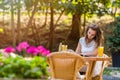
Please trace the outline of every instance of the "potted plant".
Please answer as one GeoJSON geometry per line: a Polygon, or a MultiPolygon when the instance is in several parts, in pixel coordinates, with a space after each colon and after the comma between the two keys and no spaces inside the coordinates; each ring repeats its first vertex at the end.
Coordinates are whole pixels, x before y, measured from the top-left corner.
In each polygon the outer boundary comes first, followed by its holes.
{"type": "Polygon", "coordinates": [[[120,17],[116,17],[118,18],[115,18],[115,21],[111,23],[112,27],[111,30],[113,30],[111,35],[108,35],[107,37],[107,41],[106,42],[109,49],[112,54],[112,61],[113,67],[120,67],[120,17]]]}

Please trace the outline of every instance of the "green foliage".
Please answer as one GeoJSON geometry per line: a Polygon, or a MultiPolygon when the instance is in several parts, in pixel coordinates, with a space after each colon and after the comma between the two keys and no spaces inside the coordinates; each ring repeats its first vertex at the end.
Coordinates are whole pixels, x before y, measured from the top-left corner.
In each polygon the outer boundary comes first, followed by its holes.
{"type": "Polygon", "coordinates": [[[39,79],[46,78],[48,75],[47,68],[47,64],[45,58],[41,57],[37,57],[39,56],[35,57],[31,60],[25,60],[24,58],[20,57],[13,58],[11,57],[5,59],[3,63],[4,64],[0,66],[0,77],[5,78],[19,78],[34,79],[39,79]]]}
{"type": "Polygon", "coordinates": [[[120,73],[120,68],[118,67],[113,67],[115,68],[111,67],[106,67],[103,73],[104,75],[113,76],[112,72],[113,73],[115,74],[116,72],[120,73]]]}
{"type": "Polygon", "coordinates": [[[34,5],[33,0],[24,0],[25,5],[26,9],[27,10],[31,10],[32,6],[34,5]]]}
{"type": "Polygon", "coordinates": [[[9,7],[5,6],[9,4],[8,0],[7,2],[3,0],[1,1],[0,2],[0,9],[7,10],[9,9],[9,7]]]}
{"type": "Polygon", "coordinates": [[[120,0],[116,0],[112,2],[112,6],[117,7],[119,7],[120,9],[120,0]]]}
{"type": "Polygon", "coordinates": [[[63,1],[65,5],[64,6],[66,13],[70,13],[75,14],[73,13],[82,14],[89,14],[86,16],[90,16],[88,15],[92,16],[93,14],[97,14],[98,16],[102,16],[107,13],[108,14],[111,3],[111,1],[109,0],[93,0],[95,1],[87,0],[73,0],[67,1],[69,0],[63,0],[63,1]]]}
{"type": "Polygon", "coordinates": [[[117,17],[113,23],[111,25],[115,26],[114,27],[112,34],[113,35],[109,35],[107,38],[107,39],[106,43],[108,47],[109,47],[111,52],[116,52],[120,51],[120,17],[117,17]]]}
{"type": "Polygon", "coordinates": [[[105,75],[110,75],[110,72],[112,72],[112,69],[108,69],[106,67],[103,73],[105,75]]]}
{"type": "Polygon", "coordinates": [[[0,55],[0,62],[2,63],[4,60],[4,58],[1,52],[0,55]]]}

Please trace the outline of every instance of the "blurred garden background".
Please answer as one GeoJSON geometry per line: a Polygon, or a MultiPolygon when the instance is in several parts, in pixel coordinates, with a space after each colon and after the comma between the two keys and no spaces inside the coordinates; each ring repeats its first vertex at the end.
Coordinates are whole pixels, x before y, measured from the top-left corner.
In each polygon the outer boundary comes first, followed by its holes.
{"type": "Polygon", "coordinates": [[[29,42],[32,45],[39,46],[37,45],[42,45],[51,50],[52,51],[57,50],[58,44],[61,42],[68,44],[68,48],[74,49],[76,48],[76,44],[78,41],[80,37],[84,36],[84,33],[86,28],[89,24],[94,22],[99,23],[103,31],[104,35],[105,36],[112,33],[111,23],[114,21],[114,18],[120,15],[120,8],[119,10],[120,4],[119,6],[120,1],[118,0],[92,0],[94,1],[88,0],[54,0],[56,1],[48,0],[0,0],[0,28],[4,30],[0,33],[0,48],[3,48],[10,45],[14,46],[14,47],[20,43],[20,42],[25,41],[29,42]]]}
{"type": "MultiPolygon", "coordinates": [[[[41,47],[45,49],[43,52],[39,52],[39,53],[43,53],[45,54],[40,54],[40,56],[44,57],[51,52],[59,50],[58,49],[59,43],[61,42],[64,44],[68,45],[68,48],[71,49],[75,50],[77,44],[80,37],[84,36],[86,28],[89,24],[94,23],[98,23],[100,26],[103,32],[104,36],[104,45],[105,49],[104,53],[110,56],[112,56],[112,51],[119,52],[120,50],[120,34],[119,36],[120,30],[120,0],[0,0],[0,49],[5,49],[6,47],[14,51],[16,51],[12,49],[15,48],[22,42],[29,43],[29,45],[32,45],[32,49],[36,47],[41,47]]],[[[47,76],[47,73],[43,71],[43,73],[35,73],[36,75],[31,74],[40,69],[38,67],[34,69],[32,70],[34,71],[26,71],[24,78],[28,78],[27,75],[32,75],[31,78],[38,78],[38,74],[43,74],[47,76]]],[[[15,77],[15,74],[11,74],[12,73],[10,70],[10,75],[6,75],[6,73],[3,72],[0,77],[6,76],[7,77],[15,77]]],[[[18,62],[19,63],[15,65],[19,65],[23,66],[26,65],[18,62]]],[[[7,65],[7,68],[2,71],[9,69],[11,65],[7,65]]],[[[13,62],[17,60],[20,58],[18,58],[14,60],[10,63],[15,63],[13,62]]],[[[28,67],[30,68],[30,62],[26,63],[29,65],[28,67]]],[[[46,68],[47,63],[43,66],[46,68]]],[[[29,52],[33,52],[37,50],[33,50],[29,52]]],[[[34,64],[33,64],[32,68],[36,65],[34,64]]],[[[22,74],[24,73],[24,69],[22,69],[23,73],[22,74]]],[[[19,55],[19,52],[15,53],[19,55]]],[[[36,64],[37,66],[42,66],[37,64],[36,64]]],[[[20,75],[19,77],[24,77],[20,75]]],[[[44,63],[44,59],[42,59],[43,61],[44,63]]],[[[44,78],[43,76],[40,78],[44,78]]],[[[13,66],[12,64],[11,67],[13,66]]]]}

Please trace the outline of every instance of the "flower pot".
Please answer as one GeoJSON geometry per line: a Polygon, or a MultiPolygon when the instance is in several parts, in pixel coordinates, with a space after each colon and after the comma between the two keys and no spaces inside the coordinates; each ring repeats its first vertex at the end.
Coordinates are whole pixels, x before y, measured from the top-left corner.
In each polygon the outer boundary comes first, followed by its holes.
{"type": "Polygon", "coordinates": [[[112,53],[112,66],[115,67],[120,67],[120,52],[114,52],[116,53],[112,53]]]}

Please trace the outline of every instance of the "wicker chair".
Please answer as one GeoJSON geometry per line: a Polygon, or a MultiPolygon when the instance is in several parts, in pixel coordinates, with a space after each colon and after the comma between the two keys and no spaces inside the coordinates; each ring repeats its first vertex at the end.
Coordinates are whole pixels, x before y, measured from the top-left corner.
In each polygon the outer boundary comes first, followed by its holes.
{"type": "Polygon", "coordinates": [[[48,64],[50,67],[52,75],[52,79],[54,80],[58,79],[56,80],[76,80],[77,74],[80,69],[85,65],[85,61],[82,57],[77,54],[68,52],[55,52],[51,53],[51,54],[47,56],[47,60],[48,64]]]}

